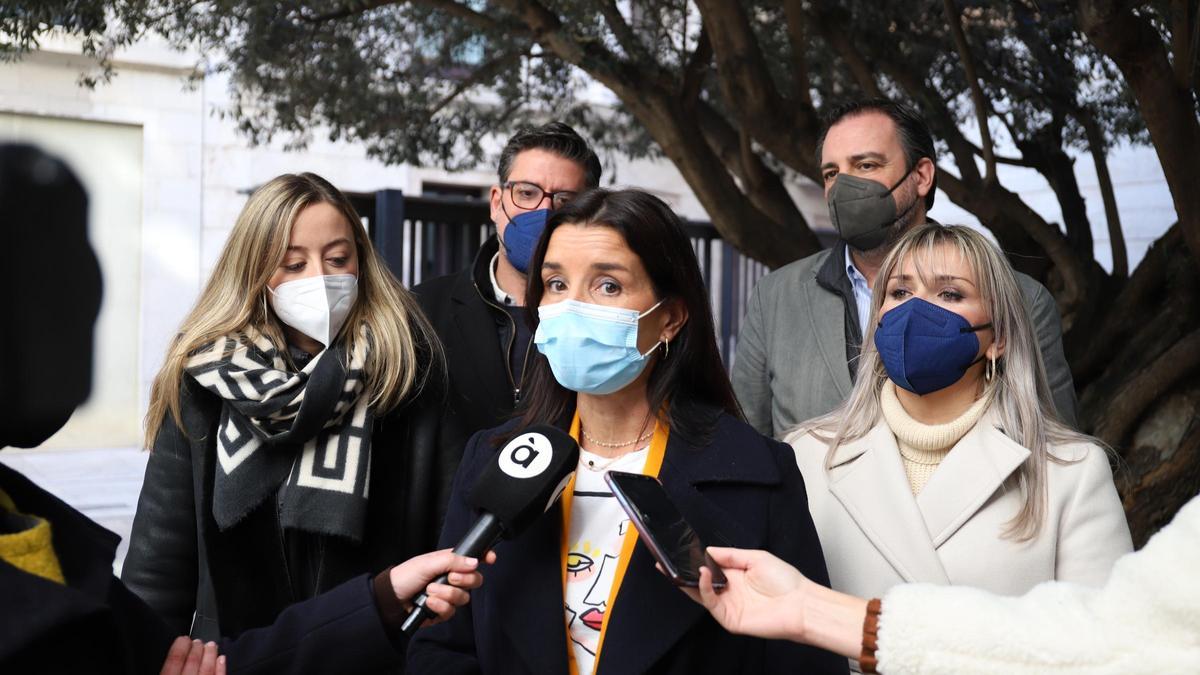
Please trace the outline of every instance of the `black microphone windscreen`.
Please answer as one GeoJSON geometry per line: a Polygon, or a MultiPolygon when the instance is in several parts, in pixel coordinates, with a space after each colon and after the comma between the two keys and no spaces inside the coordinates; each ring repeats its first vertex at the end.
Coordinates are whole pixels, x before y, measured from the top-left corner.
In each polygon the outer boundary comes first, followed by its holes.
{"type": "Polygon", "coordinates": [[[560,495],[577,466],[579,451],[576,441],[560,429],[546,425],[538,425],[521,431],[498,452],[479,476],[467,497],[468,503],[476,509],[493,514],[503,525],[505,538],[514,537],[526,528],[553,504],[560,495]]]}

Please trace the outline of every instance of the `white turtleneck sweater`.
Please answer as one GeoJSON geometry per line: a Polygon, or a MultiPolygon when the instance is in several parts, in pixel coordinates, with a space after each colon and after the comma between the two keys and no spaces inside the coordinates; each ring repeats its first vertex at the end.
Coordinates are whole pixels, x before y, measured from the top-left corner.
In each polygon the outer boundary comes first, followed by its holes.
{"type": "Polygon", "coordinates": [[[981,397],[958,418],[943,424],[928,425],[915,420],[906,412],[896,394],[895,384],[889,380],[884,383],[880,398],[882,413],[889,427],[896,438],[903,464],[913,495],[917,495],[925,485],[953,446],[976,424],[987,406],[988,397],[981,397]]]}

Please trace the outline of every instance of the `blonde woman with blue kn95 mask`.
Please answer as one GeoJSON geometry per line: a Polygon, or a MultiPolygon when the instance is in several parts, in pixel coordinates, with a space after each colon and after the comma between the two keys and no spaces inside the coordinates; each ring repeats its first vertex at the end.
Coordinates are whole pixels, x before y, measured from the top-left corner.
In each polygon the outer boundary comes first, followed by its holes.
{"type": "Polygon", "coordinates": [[[312,597],[362,573],[378,573],[390,565],[432,549],[446,496],[437,487],[449,484],[430,443],[416,430],[417,411],[430,399],[426,384],[436,382],[441,349],[411,296],[385,268],[348,199],[323,178],[309,173],[276,177],[251,194],[197,302],[183,322],[153,385],[145,440],[151,452],[122,580],[165,619],[175,632],[211,639],[271,623],[287,605],[312,597]]]}
{"type": "Polygon", "coordinates": [[[1106,581],[1116,559],[1131,550],[1130,535],[1104,447],[1057,421],[1034,329],[1012,269],[1002,252],[982,235],[966,227],[925,224],[904,235],[883,262],[873,292],[869,322],[855,384],[847,401],[829,414],[804,423],[788,436],[808,488],[808,504],[822,540],[833,589],[861,597],[880,597],[897,584],[917,582],[978,587],[1001,595],[1021,595],[1043,581],[1060,580],[1098,587],[1106,581]]]}

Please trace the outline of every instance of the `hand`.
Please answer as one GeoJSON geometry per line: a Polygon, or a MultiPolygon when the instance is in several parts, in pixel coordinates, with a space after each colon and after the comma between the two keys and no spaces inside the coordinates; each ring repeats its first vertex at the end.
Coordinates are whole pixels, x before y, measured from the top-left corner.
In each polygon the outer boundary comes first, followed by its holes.
{"type": "Polygon", "coordinates": [[[701,567],[699,589],[683,589],[692,599],[703,605],[721,625],[731,632],[771,639],[797,639],[803,635],[805,603],[803,590],[811,582],[792,566],[765,551],[710,547],[708,551],[713,560],[719,565],[727,578],[727,586],[719,592],[713,588],[711,571],[706,567],[701,567]]]}
{"type": "Polygon", "coordinates": [[[192,640],[185,636],[179,636],[171,645],[159,675],[226,675],[226,660],[224,656],[218,657],[217,645],[213,642],[203,643],[199,640],[192,640]]]}
{"type": "MultiPolygon", "coordinates": [[[[482,585],[483,579],[478,569],[479,559],[455,555],[450,548],[414,557],[393,568],[390,573],[390,580],[396,596],[406,603],[423,590],[427,595],[426,608],[437,616],[421,625],[431,625],[449,619],[455,612],[456,608],[467,604],[470,597],[468,591],[482,585]],[[445,573],[449,573],[446,584],[430,583],[445,573]]],[[[488,565],[495,562],[495,553],[489,551],[485,558],[488,565]]]]}

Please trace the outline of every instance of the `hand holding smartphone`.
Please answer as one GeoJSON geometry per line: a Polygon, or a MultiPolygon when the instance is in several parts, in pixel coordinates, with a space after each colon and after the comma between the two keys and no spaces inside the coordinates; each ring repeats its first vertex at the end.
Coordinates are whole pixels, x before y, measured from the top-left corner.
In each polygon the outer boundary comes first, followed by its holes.
{"type": "Polygon", "coordinates": [[[661,483],[655,477],[616,471],[605,473],[605,479],[619,503],[626,512],[655,559],[673,583],[680,586],[699,587],[699,568],[704,565],[712,571],[714,588],[720,589],[726,585],[726,579],[720,568],[707,553],[705,545],[671,500],[661,483]]]}

